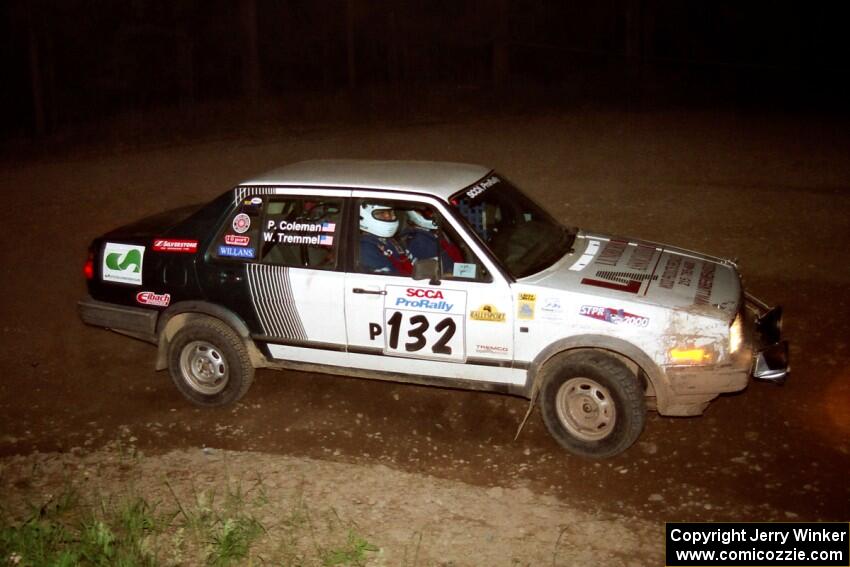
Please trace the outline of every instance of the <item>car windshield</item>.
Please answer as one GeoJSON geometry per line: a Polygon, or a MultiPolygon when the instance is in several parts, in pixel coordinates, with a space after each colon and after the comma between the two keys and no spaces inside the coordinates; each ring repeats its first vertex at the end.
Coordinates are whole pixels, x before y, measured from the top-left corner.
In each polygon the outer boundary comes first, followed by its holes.
{"type": "Polygon", "coordinates": [[[500,175],[492,173],[479,182],[455,194],[450,201],[461,216],[515,278],[521,278],[538,272],[550,266],[570,251],[576,232],[564,226],[500,175]]]}

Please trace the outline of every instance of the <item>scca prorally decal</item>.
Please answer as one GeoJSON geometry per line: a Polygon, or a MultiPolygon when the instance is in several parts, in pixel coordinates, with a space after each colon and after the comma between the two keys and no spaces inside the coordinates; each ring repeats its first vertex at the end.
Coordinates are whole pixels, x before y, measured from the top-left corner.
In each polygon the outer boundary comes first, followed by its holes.
{"type": "Polygon", "coordinates": [[[474,199],[491,187],[501,181],[499,177],[494,175],[478,183],[473,186],[466,192],[466,196],[470,199],[474,199]]]}
{"type": "Polygon", "coordinates": [[[141,246],[107,242],[104,249],[102,272],[102,280],[137,285],[142,284],[142,270],[145,247],[141,246]]]}
{"type": "Polygon", "coordinates": [[[637,315],[626,312],[622,309],[594,306],[582,305],[579,311],[580,315],[601,321],[616,324],[621,324],[639,327],[648,327],[650,320],[648,317],[637,315]]]}
{"type": "Polygon", "coordinates": [[[227,245],[240,246],[248,246],[250,243],[250,236],[239,235],[227,234],[225,236],[225,242],[227,245]]]}
{"type": "Polygon", "coordinates": [[[443,294],[440,290],[416,288],[407,288],[404,296],[396,297],[394,305],[396,307],[450,312],[455,305],[446,301],[443,294]]]}
{"type": "Polygon", "coordinates": [[[161,252],[194,253],[197,251],[198,244],[198,240],[180,239],[170,239],[158,238],[153,240],[153,250],[161,252]]]}
{"type": "Polygon", "coordinates": [[[247,264],[246,266],[250,297],[256,314],[265,335],[293,340],[307,340],[307,336],[296,307],[289,276],[289,268],[284,267],[254,264],[247,264]]]}
{"type": "Polygon", "coordinates": [[[218,250],[218,256],[241,258],[246,258],[251,259],[256,257],[256,249],[252,247],[243,247],[235,246],[219,245],[218,250]]]}
{"type": "Polygon", "coordinates": [[[249,216],[244,213],[240,213],[235,216],[232,223],[232,227],[235,232],[239,234],[242,234],[249,230],[251,225],[251,220],[249,216]]]}
{"type": "Polygon", "coordinates": [[[147,291],[143,291],[136,294],[136,301],[141,304],[146,305],[166,307],[170,304],[171,295],[167,293],[163,294],[158,294],[154,292],[147,291]]]}

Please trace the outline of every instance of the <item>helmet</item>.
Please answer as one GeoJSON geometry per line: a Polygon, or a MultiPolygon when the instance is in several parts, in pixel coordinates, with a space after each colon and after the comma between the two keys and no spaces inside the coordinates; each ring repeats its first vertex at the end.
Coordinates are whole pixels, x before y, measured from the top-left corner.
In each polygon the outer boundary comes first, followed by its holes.
{"type": "Polygon", "coordinates": [[[437,225],[433,217],[433,211],[430,209],[422,209],[420,210],[409,210],[407,213],[408,219],[416,226],[429,230],[437,230],[437,225]]]}
{"type": "Polygon", "coordinates": [[[390,237],[394,236],[399,226],[399,222],[395,214],[395,210],[390,206],[371,203],[362,203],[360,207],[360,213],[359,226],[361,230],[379,237],[390,237]]]}

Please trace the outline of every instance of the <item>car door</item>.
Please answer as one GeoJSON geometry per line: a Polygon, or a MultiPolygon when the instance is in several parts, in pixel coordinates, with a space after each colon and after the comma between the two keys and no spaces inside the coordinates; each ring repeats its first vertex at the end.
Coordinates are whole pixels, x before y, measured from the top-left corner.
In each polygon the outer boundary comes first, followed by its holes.
{"type": "Polygon", "coordinates": [[[463,237],[461,225],[449,215],[439,201],[429,197],[378,192],[355,190],[352,194],[352,248],[345,280],[345,309],[349,362],[352,367],[429,377],[515,384],[524,381],[524,373],[512,369],[514,314],[509,283],[481,252],[473,240],[463,237]],[[427,261],[431,254],[423,254],[421,246],[413,246],[418,234],[411,211],[429,212],[440,226],[440,240],[435,242],[433,257],[439,258],[444,270],[438,279],[416,279],[404,270],[405,263],[396,257],[399,248],[410,256],[411,247],[423,258],[410,257],[411,264],[427,261]],[[378,238],[379,252],[393,260],[376,265],[369,247],[375,239],[369,232],[370,215],[383,208],[394,209],[397,226],[391,237],[378,238]],[[452,250],[451,259],[445,250],[452,250]]]}
{"type": "Polygon", "coordinates": [[[305,362],[325,362],[324,352],[345,356],[346,342],[343,298],[344,274],[341,261],[345,241],[340,237],[347,191],[279,188],[265,188],[264,195],[245,191],[233,213],[227,219],[210,250],[210,263],[214,267],[212,291],[215,301],[229,307],[245,318],[257,343],[266,347],[269,358],[305,362]]]}

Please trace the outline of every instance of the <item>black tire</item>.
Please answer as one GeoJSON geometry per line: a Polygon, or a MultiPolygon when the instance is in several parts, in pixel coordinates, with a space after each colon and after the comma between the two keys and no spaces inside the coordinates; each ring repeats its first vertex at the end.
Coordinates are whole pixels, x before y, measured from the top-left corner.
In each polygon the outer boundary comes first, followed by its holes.
{"type": "Polygon", "coordinates": [[[574,454],[592,458],[601,458],[614,456],[628,449],[639,437],[645,424],[646,408],[643,390],[634,374],[617,358],[598,351],[580,351],[572,354],[566,353],[555,357],[544,366],[539,401],[543,420],[549,431],[559,444],[574,454]]]}
{"type": "Polygon", "coordinates": [[[254,370],[242,339],[227,325],[218,319],[203,317],[191,321],[178,331],[169,344],[168,353],[169,370],[173,382],[182,395],[195,405],[206,407],[219,407],[235,403],[247,392],[253,382],[254,370]]]}

